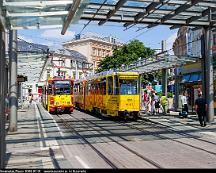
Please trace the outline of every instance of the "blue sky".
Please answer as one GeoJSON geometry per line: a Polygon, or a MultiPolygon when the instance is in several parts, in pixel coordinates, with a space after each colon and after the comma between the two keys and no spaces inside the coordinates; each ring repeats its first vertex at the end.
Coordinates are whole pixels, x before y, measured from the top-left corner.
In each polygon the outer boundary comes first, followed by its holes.
{"type": "MultiPolygon", "coordinates": [[[[91,22],[82,32],[82,34],[89,33],[96,33],[100,35],[101,36],[113,36],[117,38],[123,42],[124,43],[126,43],[132,39],[137,39],[141,41],[146,45],[144,46],[150,47],[155,49],[157,48],[161,48],[161,41],[166,39],[167,43],[167,49],[170,49],[172,46],[172,44],[176,37],[177,30],[170,30],[168,26],[159,26],[149,29],[143,29],[137,32],[138,28],[141,27],[145,27],[145,25],[134,26],[128,30],[124,31],[126,29],[121,25],[123,24],[113,23],[106,23],[106,24],[102,26],[98,26],[97,23],[91,22]]],[[[72,24],[68,29],[65,35],[63,37],[60,33],[62,28],[54,29],[49,29],[43,30],[39,29],[31,30],[19,30],[18,33],[18,37],[30,42],[43,44],[47,45],[54,46],[61,44],[63,42],[71,40],[74,36],[76,34],[80,33],[83,27],[83,23],[79,24],[72,24]]],[[[88,22],[83,22],[86,23],[88,22]]]]}

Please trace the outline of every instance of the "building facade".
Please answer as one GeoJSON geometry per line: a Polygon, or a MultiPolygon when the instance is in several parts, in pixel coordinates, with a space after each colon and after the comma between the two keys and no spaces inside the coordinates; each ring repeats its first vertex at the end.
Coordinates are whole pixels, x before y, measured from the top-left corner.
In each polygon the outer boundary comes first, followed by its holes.
{"type": "MultiPolygon", "coordinates": [[[[180,96],[183,92],[187,92],[188,98],[189,105],[192,111],[194,111],[194,105],[195,101],[198,96],[198,91],[199,93],[202,89],[202,81],[203,77],[202,70],[202,55],[204,54],[202,38],[203,33],[204,33],[202,29],[197,30],[193,31],[191,28],[187,27],[183,27],[178,30],[178,35],[173,45],[174,54],[177,56],[186,56],[194,58],[196,61],[195,63],[187,64],[179,68],[178,69],[178,74],[180,78],[180,84],[179,82],[180,90],[179,92],[180,96]]],[[[214,74],[216,74],[216,32],[213,32],[213,44],[212,49],[213,53],[214,69],[214,74]]],[[[216,83],[215,81],[214,84],[214,93],[216,93],[216,83]]],[[[214,80],[216,81],[216,75],[214,75],[214,80]]],[[[216,102],[216,95],[215,97],[215,104],[216,102]]],[[[215,106],[216,108],[216,103],[215,106]]]]}
{"type": "Polygon", "coordinates": [[[93,64],[93,70],[97,69],[98,65],[98,64],[103,58],[107,56],[111,56],[113,52],[113,48],[114,49],[123,45],[115,40],[117,39],[110,37],[106,37],[102,38],[97,36],[91,35],[85,35],[82,37],[76,37],[76,39],[64,43],[63,46],[68,49],[77,51],[77,52],[81,53],[88,58],[87,59],[88,62],[93,64]]]}
{"type": "Polygon", "coordinates": [[[62,48],[51,52],[41,72],[40,77],[40,83],[45,81],[50,77],[61,76],[65,78],[78,79],[84,77],[92,72],[93,64],[89,63],[88,62],[86,57],[78,52],[76,51],[62,48]]]}

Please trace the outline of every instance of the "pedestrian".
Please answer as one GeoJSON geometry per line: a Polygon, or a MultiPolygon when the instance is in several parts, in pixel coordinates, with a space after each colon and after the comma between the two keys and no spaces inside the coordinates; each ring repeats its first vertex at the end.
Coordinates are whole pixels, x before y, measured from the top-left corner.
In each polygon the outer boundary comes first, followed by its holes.
{"type": "Polygon", "coordinates": [[[29,102],[28,109],[31,105],[33,100],[33,94],[30,93],[28,98],[29,102]]]}
{"type": "Polygon", "coordinates": [[[149,102],[148,104],[149,101],[149,97],[146,89],[144,92],[143,98],[144,104],[144,109],[147,114],[149,108],[148,107],[149,102]]]}
{"type": "Polygon", "coordinates": [[[187,98],[185,92],[184,92],[181,98],[182,108],[182,112],[185,111],[187,115],[188,113],[188,105],[187,98]]]}
{"type": "Polygon", "coordinates": [[[162,109],[164,116],[167,112],[168,100],[166,95],[164,94],[166,93],[163,93],[160,100],[161,100],[161,104],[163,111],[162,109]]]}
{"type": "MultiPolygon", "coordinates": [[[[156,107],[155,103],[159,100],[159,97],[155,91],[152,91],[152,95],[151,106],[151,113],[153,116],[156,112],[156,108],[155,105],[156,107]]],[[[158,108],[157,109],[158,111],[158,108]]]]}
{"type": "Polygon", "coordinates": [[[156,114],[159,114],[160,106],[160,98],[156,92],[154,97],[155,105],[155,110],[156,114]]]}
{"type": "Polygon", "coordinates": [[[207,111],[207,104],[205,99],[203,97],[202,99],[202,94],[200,93],[199,92],[198,97],[195,101],[195,109],[197,113],[198,117],[201,127],[207,126],[206,125],[206,119],[207,113],[206,115],[207,111]]]}

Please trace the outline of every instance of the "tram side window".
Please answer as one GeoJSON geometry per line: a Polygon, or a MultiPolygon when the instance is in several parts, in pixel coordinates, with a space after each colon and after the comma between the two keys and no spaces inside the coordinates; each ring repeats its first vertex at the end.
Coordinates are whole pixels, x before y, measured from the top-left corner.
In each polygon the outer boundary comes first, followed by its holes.
{"type": "Polygon", "coordinates": [[[103,79],[102,80],[100,84],[101,92],[102,95],[106,95],[106,79],[105,78],[103,79]]]}
{"type": "Polygon", "coordinates": [[[113,93],[113,79],[111,75],[109,78],[108,76],[108,95],[112,95],[113,93]]]}
{"type": "Polygon", "coordinates": [[[83,94],[83,86],[84,85],[80,84],[80,94],[83,94]]]}
{"type": "Polygon", "coordinates": [[[77,94],[77,89],[78,85],[76,84],[75,83],[74,89],[74,93],[77,94]]]}
{"type": "Polygon", "coordinates": [[[114,76],[114,95],[118,95],[119,93],[119,86],[117,85],[119,85],[118,81],[118,77],[116,76],[114,76]]]}
{"type": "Polygon", "coordinates": [[[48,94],[52,94],[52,85],[50,83],[48,86],[48,94]]]}

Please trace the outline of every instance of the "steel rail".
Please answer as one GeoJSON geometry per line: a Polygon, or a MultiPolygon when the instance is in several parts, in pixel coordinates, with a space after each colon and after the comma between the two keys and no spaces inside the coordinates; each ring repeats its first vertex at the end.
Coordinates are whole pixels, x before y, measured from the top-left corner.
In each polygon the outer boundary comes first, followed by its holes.
{"type": "Polygon", "coordinates": [[[74,127],[69,124],[69,122],[68,122],[61,116],[57,114],[58,118],[59,117],[63,124],[66,128],[71,130],[73,132],[87,144],[103,159],[110,167],[111,165],[111,168],[116,169],[118,169],[116,165],[111,161],[102,153],[97,149],[84,137],[77,131],[76,130],[74,127]]]}
{"type": "MultiPolygon", "coordinates": [[[[149,163],[157,168],[163,168],[162,166],[152,160],[151,160],[147,158],[135,151],[131,149],[125,145],[120,143],[114,139],[110,137],[106,137],[116,143],[122,147],[135,155],[139,157],[145,161],[149,163]]],[[[84,118],[82,118],[81,122],[83,123],[94,130],[95,130],[94,128],[90,126],[86,123],[84,122],[88,122],[96,126],[101,128],[102,129],[107,131],[107,129],[105,129],[99,126],[95,123],[91,122],[91,121],[84,118]]],[[[69,115],[80,122],[80,119],[77,118],[70,114],[69,115]]],[[[96,131],[101,134],[103,134],[99,131],[96,131]]],[[[121,136],[120,138],[122,138],[121,136]]]]}

